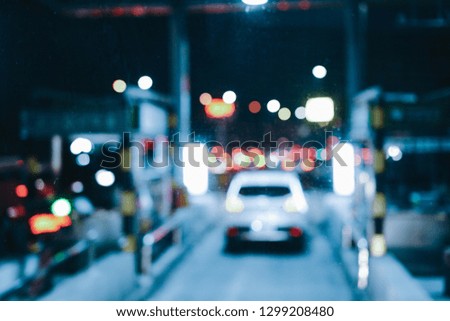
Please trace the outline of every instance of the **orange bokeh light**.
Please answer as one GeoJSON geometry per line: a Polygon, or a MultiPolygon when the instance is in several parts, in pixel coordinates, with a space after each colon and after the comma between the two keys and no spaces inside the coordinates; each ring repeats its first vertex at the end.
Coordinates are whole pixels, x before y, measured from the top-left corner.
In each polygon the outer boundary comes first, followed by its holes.
{"type": "Polygon", "coordinates": [[[40,234],[49,233],[53,233],[59,231],[63,227],[69,227],[72,223],[70,216],[56,216],[52,214],[37,214],[29,219],[29,223],[32,234],[36,235],[40,234]]]}
{"type": "Polygon", "coordinates": [[[254,101],[250,102],[249,106],[249,110],[250,112],[255,114],[259,112],[261,109],[261,104],[257,101],[254,101]]]}
{"type": "Polygon", "coordinates": [[[23,184],[19,185],[18,185],[15,190],[16,194],[19,198],[26,198],[28,195],[28,188],[23,184]]]}

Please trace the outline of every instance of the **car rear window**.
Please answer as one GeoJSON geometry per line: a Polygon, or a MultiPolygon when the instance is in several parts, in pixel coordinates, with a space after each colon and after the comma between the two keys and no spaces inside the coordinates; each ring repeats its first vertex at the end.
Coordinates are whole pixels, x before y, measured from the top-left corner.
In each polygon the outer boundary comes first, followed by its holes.
{"type": "Polygon", "coordinates": [[[245,196],[266,196],[277,197],[284,196],[288,194],[290,194],[290,188],[286,186],[244,186],[240,188],[239,194],[245,196]]]}

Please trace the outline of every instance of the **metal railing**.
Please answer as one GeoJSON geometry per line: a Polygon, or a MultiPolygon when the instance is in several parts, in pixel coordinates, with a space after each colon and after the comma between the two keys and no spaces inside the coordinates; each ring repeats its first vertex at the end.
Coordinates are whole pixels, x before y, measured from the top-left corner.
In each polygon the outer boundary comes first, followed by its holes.
{"type": "Polygon", "coordinates": [[[342,229],[342,247],[345,249],[356,249],[357,253],[357,265],[356,282],[358,290],[364,290],[367,288],[368,284],[370,268],[369,267],[369,259],[370,255],[369,250],[369,243],[366,238],[360,230],[353,224],[345,224],[342,229]]]}
{"type": "Polygon", "coordinates": [[[95,256],[95,246],[93,241],[89,240],[81,240],[70,247],[62,251],[57,252],[52,256],[45,260],[40,260],[39,266],[36,272],[29,276],[18,278],[9,289],[1,293],[0,294],[0,300],[7,300],[19,296],[23,296],[27,298],[34,297],[38,295],[46,280],[52,277],[52,271],[56,268],[67,262],[69,260],[85,252],[88,254],[86,267],[90,266],[95,256]]]}
{"type": "Polygon", "coordinates": [[[444,256],[444,292],[444,296],[450,297],[450,247],[447,247],[444,251],[443,258],[444,256]]]}
{"type": "Polygon", "coordinates": [[[152,269],[153,264],[155,259],[154,252],[154,247],[160,242],[167,239],[169,237],[171,237],[171,245],[176,244],[182,244],[182,232],[181,225],[183,221],[179,216],[176,216],[171,219],[165,223],[154,230],[146,234],[142,238],[142,246],[138,254],[140,254],[139,263],[139,274],[144,275],[151,275],[152,269]]]}

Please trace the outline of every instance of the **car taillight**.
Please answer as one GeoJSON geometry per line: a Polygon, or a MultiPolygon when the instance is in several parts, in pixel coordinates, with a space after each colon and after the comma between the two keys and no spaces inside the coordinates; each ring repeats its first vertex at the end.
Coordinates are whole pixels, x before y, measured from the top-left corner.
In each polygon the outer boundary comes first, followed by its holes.
{"type": "Polygon", "coordinates": [[[242,212],[244,208],[244,204],[242,200],[237,197],[229,197],[231,198],[227,198],[225,206],[227,211],[231,213],[238,213],[242,212]]]}
{"type": "Polygon", "coordinates": [[[301,228],[297,227],[292,227],[291,229],[290,227],[289,233],[291,237],[297,238],[302,236],[303,232],[301,228]]]}
{"type": "Polygon", "coordinates": [[[24,206],[20,205],[16,206],[12,206],[8,208],[7,209],[7,214],[9,218],[14,219],[20,218],[25,216],[26,214],[26,210],[24,206]]]}
{"type": "Polygon", "coordinates": [[[58,231],[62,228],[72,225],[72,221],[69,216],[65,216],[59,217],[52,214],[46,213],[37,214],[30,218],[29,221],[31,232],[35,235],[47,233],[53,233],[58,231]]]}
{"type": "Polygon", "coordinates": [[[231,237],[235,237],[238,236],[239,232],[238,228],[236,227],[231,227],[227,229],[227,236],[231,237]]]}

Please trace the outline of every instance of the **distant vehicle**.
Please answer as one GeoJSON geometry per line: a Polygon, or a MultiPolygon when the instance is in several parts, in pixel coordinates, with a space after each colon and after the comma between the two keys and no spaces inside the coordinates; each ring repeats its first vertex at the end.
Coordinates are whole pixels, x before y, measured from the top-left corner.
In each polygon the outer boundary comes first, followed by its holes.
{"type": "Polygon", "coordinates": [[[28,188],[26,184],[26,172],[22,160],[11,157],[0,159],[0,257],[22,254],[26,253],[30,234],[27,221],[27,215],[26,204],[28,196],[28,188]]]}
{"type": "Polygon", "coordinates": [[[0,158],[0,257],[20,257],[27,254],[31,251],[38,252],[42,250],[41,246],[42,240],[46,241],[45,247],[56,247],[65,248],[72,244],[72,208],[71,201],[64,197],[56,197],[53,175],[45,166],[40,166],[40,173],[31,173],[29,168],[30,164],[16,157],[0,158]]]}
{"type": "Polygon", "coordinates": [[[286,243],[296,250],[301,250],[304,246],[305,241],[304,230],[306,223],[306,215],[308,207],[298,175],[294,173],[277,171],[250,171],[239,173],[233,177],[226,195],[225,207],[227,212],[226,223],[226,233],[225,237],[226,243],[225,250],[231,252],[238,250],[243,242],[282,242],[286,243]]]}

